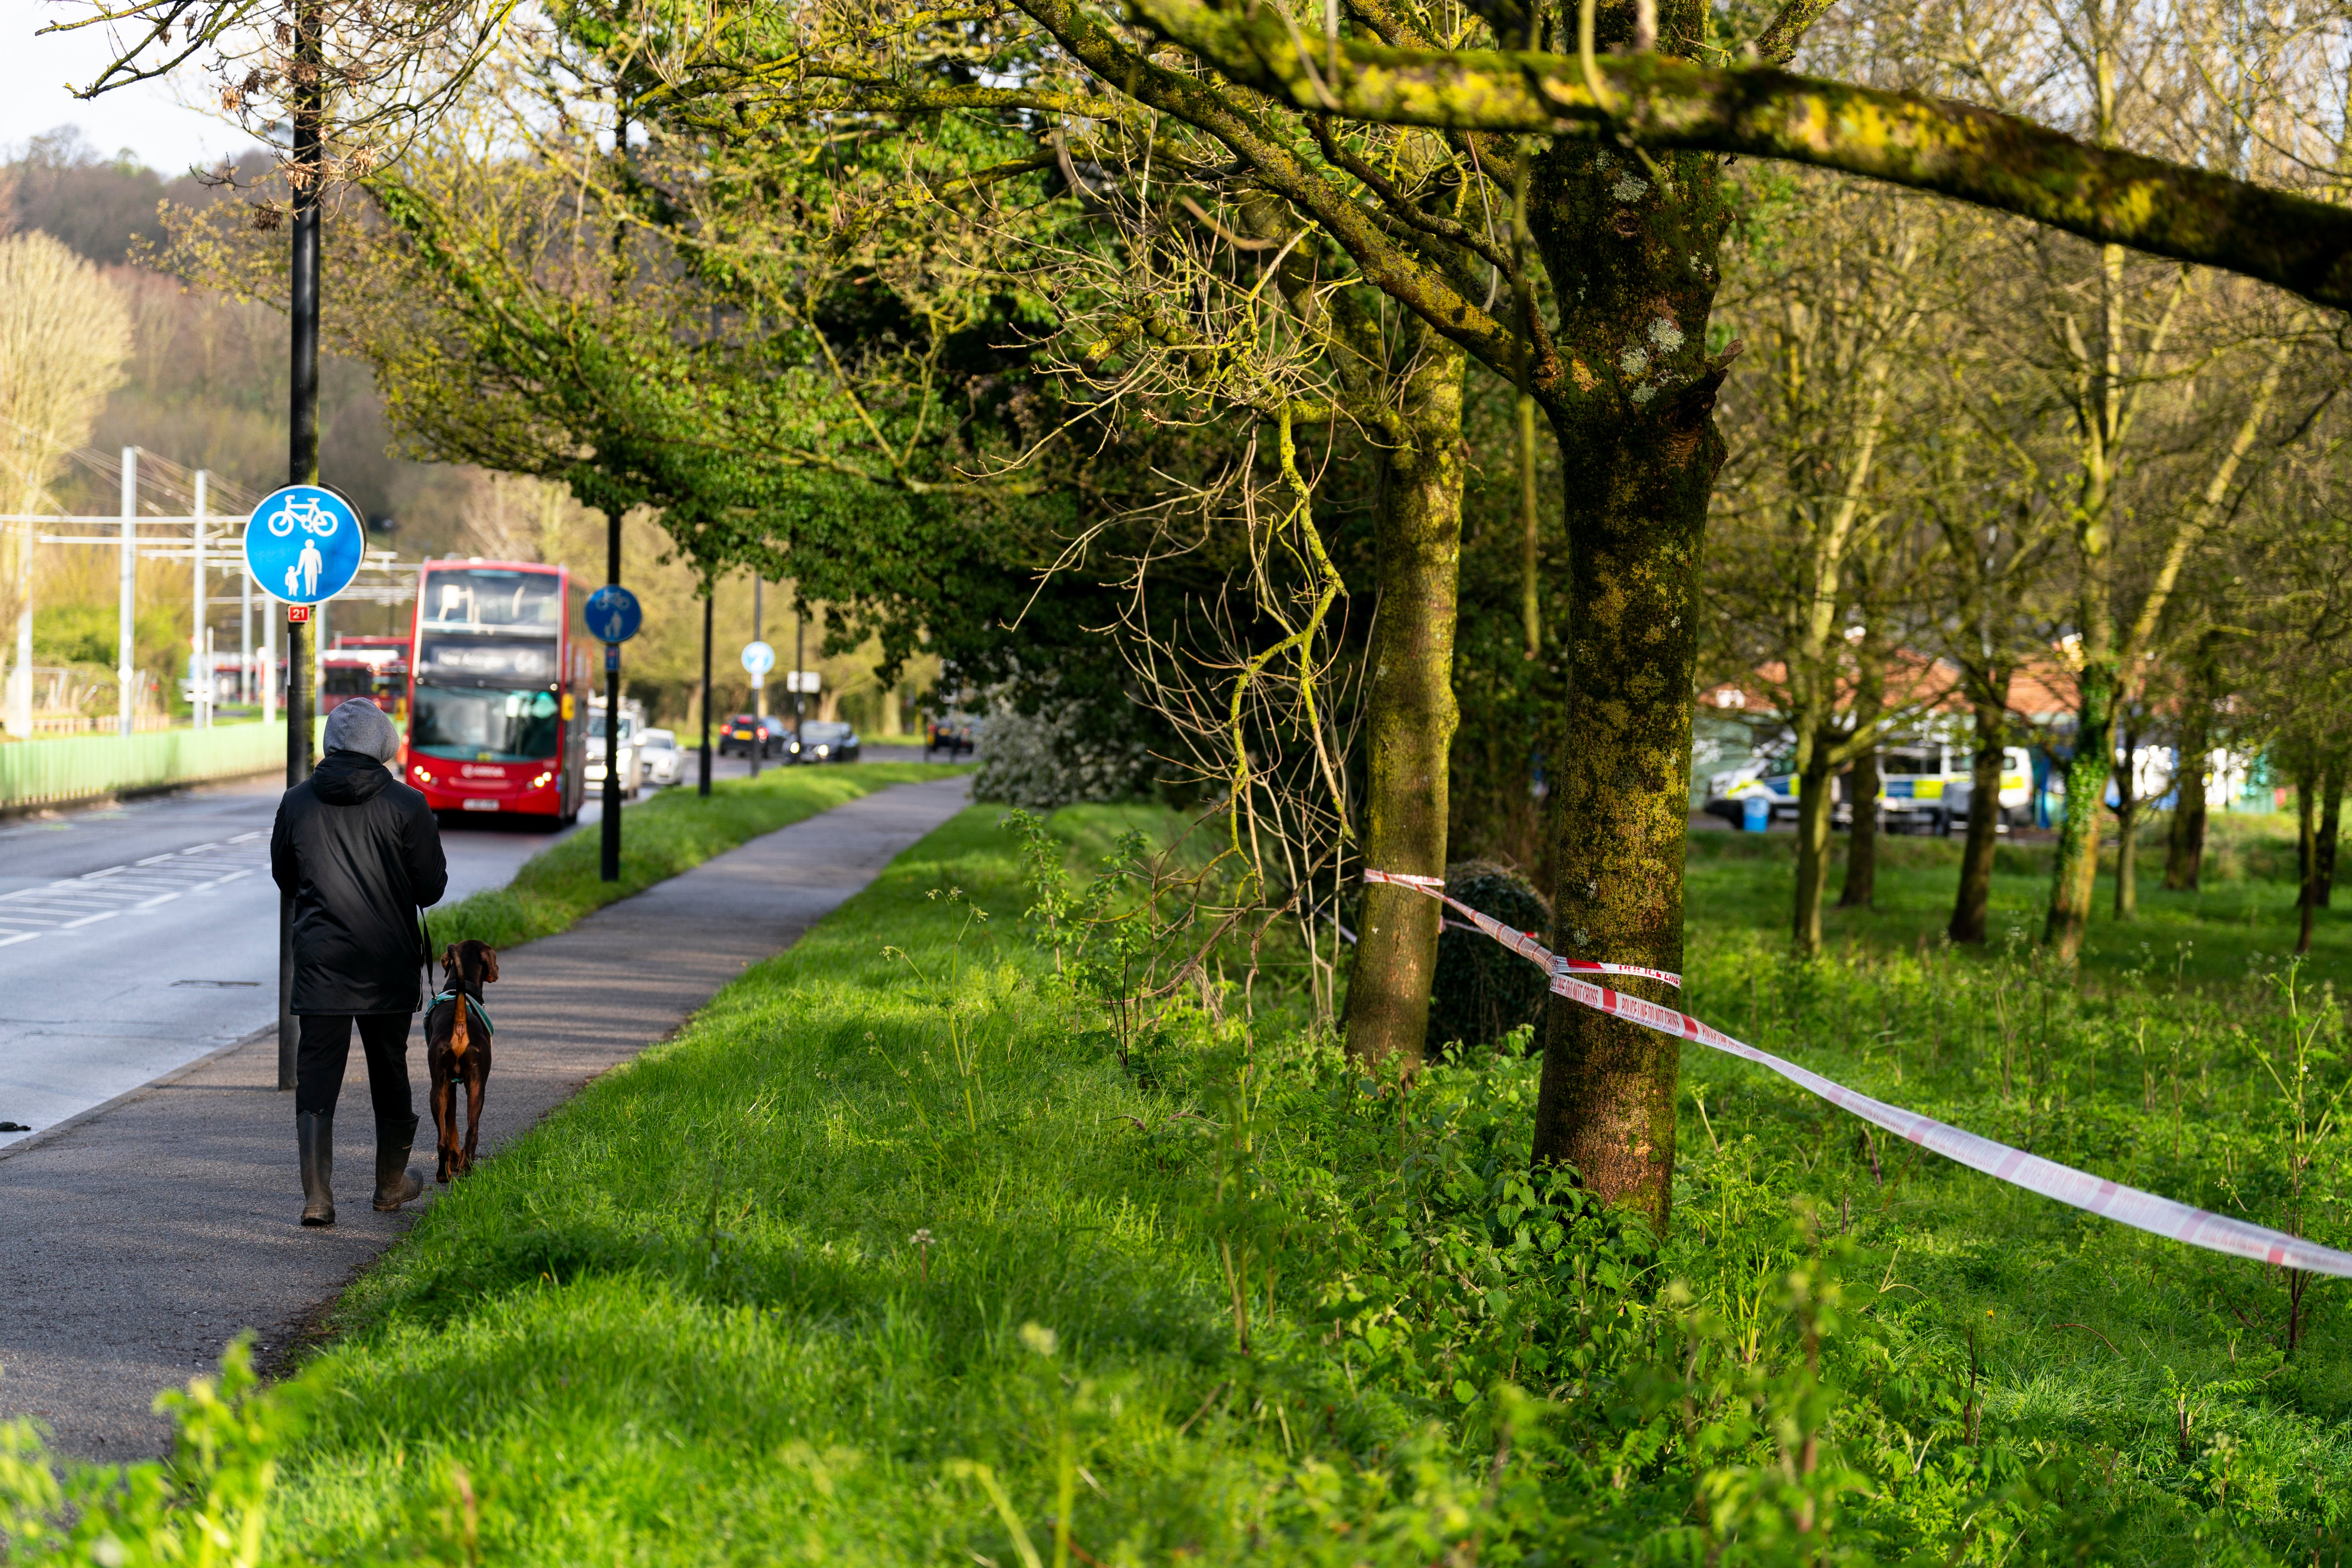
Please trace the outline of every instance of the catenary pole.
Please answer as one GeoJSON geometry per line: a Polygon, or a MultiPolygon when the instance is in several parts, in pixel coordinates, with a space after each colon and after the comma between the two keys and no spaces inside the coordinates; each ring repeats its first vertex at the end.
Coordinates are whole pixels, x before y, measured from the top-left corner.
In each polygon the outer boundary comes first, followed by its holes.
{"type": "Polygon", "coordinates": [[[119,735],[127,738],[133,733],[134,637],[136,575],[137,447],[125,447],[121,453],[118,636],[119,735]]]}
{"type": "MultiPolygon", "coordinates": [[[[320,237],[319,193],[323,169],[324,73],[321,22],[316,0],[301,0],[296,6],[294,49],[293,226],[289,273],[289,484],[316,484],[319,476],[318,424],[320,237]]],[[[289,608],[286,625],[287,786],[295,788],[309,777],[310,743],[303,626],[289,608]]],[[[299,1030],[293,1013],[292,900],[281,897],[278,1089],[287,1092],[295,1089],[299,1030]]]]}
{"type": "Polygon", "coordinates": [[[194,696],[194,726],[199,730],[210,728],[212,701],[209,650],[206,546],[207,471],[200,469],[195,473],[192,531],[193,553],[192,689],[194,696]]]}
{"type": "Polygon", "coordinates": [[[34,612],[32,594],[32,572],[34,552],[37,539],[37,526],[28,510],[23,525],[24,535],[17,557],[16,576],[18,601],[15,665],[9,677],[7,721],[10,731],[21,740],[32,739],[34,612]]]}

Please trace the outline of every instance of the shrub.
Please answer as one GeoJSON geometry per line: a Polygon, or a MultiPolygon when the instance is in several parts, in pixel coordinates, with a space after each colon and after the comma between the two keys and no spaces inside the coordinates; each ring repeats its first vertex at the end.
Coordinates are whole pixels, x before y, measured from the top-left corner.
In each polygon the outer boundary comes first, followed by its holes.
{"type": "Polygon", "coordinates": [[[1084,736],[1072,718],[1058,714],[1024,715],[1007,707],[989,717],[984,752],[974,784],[974,799],[1046,812],[1075,804],[1105,803],[1130,798],[1150,792],[1153,772],[1149,750],[1141,741],[1129,738],[1099,739],[1084,736]]]}
{"type": "MultiPolygon", "coordinates": [[[[1538,1022],[1548,990],[1547,977],[1534,965],[1465,923],[1450,918],[1441,932],[1432,989],[1427,1038],[1434,1045],[1487,1046],[1517,1029],[1538,1022]]],[[[1524,878],[1496,863],[1475,860],[1457,863],[1446,872],[1446,892],[1454,899],[1516,929],[1535,931],[1549,942],[1550,906],[1524,878]]]]}

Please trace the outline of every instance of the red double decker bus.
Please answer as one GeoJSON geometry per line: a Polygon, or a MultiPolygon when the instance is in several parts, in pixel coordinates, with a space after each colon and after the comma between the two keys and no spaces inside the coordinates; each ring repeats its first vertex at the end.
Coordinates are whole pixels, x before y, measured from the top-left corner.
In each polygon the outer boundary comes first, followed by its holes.
{"type": "Polygon", "coordinates": [[[587,659],[571,634],[568,572],[561,566],[473,560],[430,560],[422,564],[409,663],[406,776],[437,811],[501,813],[546,818],[551,826],[576,820],[584,795],[587,659]]]}

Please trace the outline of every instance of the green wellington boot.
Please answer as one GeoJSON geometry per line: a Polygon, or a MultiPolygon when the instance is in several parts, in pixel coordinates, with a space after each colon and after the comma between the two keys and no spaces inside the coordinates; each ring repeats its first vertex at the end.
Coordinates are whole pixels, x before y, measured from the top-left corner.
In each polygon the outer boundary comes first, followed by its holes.
{"type": "Polygon", "coordinates": [[[425,1185],[421,1173],[407,1167],[419,1119],[412,1114],[401,1120],[377,1121],[376,1183],[373,1207],[380,1212],[394,1211],[420,1195],[425,1185]]]}
{"type": "Polygon", "coordinates": [[[299,1113],[296,1118],[300,1173],[305,1198],[300,1222],[303,1226],[332,1226],[336,1218],[331,1185],[332,1163],[332,1113],[299,1113]]]}

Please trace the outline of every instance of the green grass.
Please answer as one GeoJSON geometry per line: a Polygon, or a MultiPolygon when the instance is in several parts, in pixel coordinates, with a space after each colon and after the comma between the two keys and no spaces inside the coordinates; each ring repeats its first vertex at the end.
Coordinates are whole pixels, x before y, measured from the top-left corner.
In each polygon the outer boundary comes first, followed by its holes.
{"type": "MultiPolygon", "coordinates": [[[[2137,919],[2123,923],[2114,918],[2113,847],[2103,851],[2084,961],[2084,972],[2102,984],[2149,964],[2207,984],[2235,982],[2295,945],[2297,924],[2293,817],[2216,816],[2201,888],[2190,893],[2162,889],[2163,849],[2157,827],[2144,834],[2137,865],[2137,919]]],[[[1843,874],[1844,837],[1832,838],[1833,866],[1823,921],[1826,941],[1836,951],[1908,952],[1938,945],[1951,915],[1961,848],[1958,839],[1884,837],[1874,907],[1862,910],[1833,908],[1843,874]]],[[[1686,902],[1694,951],[1723,931],[1749,931],[1782,938],[1789,928],[1793,886],[1794,836],[1695,832],[1690,838],[1686,902]]],[[[2049,845],[2002,845],[1998,848],[1988,930],[1996,953],[2010,940],[2038,941],[2048,903],[2053,850],[2049,845]]],[[[2339,907],[2317,911],[2310,974],[2352,988],[2352,890],[2346,890],[2339,907]]]]}
{"type": "MultiPolygon", "coordinates": [[[[1978,1360],[1987,1429],[2011,1446],[2075,1456],[2071,1517],[2109,1526],[2094,1561],[2142,1563],[2343,1562],[2352,1533],[2352,1324],[2343,1280],[2309,1280],[2295,1353],[2286,1354],[2289,1279],[2278,1271],[2179,1246],[2103,1221],[1921,1153],[1745,1062],[1693,1047],[1685,1052],[1676,1251],[1712,1250],[1717,1299],[1741,1310],[1722,1282],[1746,1274],[1760,1284],[1796,1255],[1760,1221],[1774,1211],[1810,1213],[1816,1232],[1842,1235],[1885,1268],[1880,1296],[1922,1329],[1928,1354],[1978,1360]]],[[[1876,920],[1848,921],[1838,956],[1804,965],[1786,958],[1784,877],[1769,861],[1721,861],[1695,880],[1687,1007],[1720,1028],[1874,1096],[2059,1161],[2200,1206],[2352,1248],[2352,1157],[2339,1117],[2347,1087],[2345,1009],[2326,972],[2343,973],[2342,928],[2322,924],[2321,962],[2299,970],[2279,953],[2293,941],[2281,883],[2222,889],[2147,913],[2137,927],[2095,926],[2096,952],[2081,981],[2044,965],[2030,945],[2001,943],[1983,955],[1906,941],[1942,879],[1912,870],[1876,920]]]]}
{"type": "Polygon", "coordinates": [[[427,915],[436,949],[459,940],[478,939],[502,950],[564,931],[590,912],[683,872],[744,842],[880,789],[970,770],[943,764],[879,763],[774,769],[757,779],[717,780],[708,800],[685,786],[669,788],[643,802],[624,807],[621,876],[614,883],[600,879],[600,837],[594,830],[575,833],[529,859],[505,888],[483,890],[427,915]]]}
{"type": "MultiPolygon", "coordinates": [[[[2116,1227],[1898,1146],[1755,1067],[1692,1047],[1685,1055],[1673,1234],[1656,1254],[1525,1171],[1538,1067],[1514,1051],[1432,1067],[1407,1093],[1351,1068],[1297,1016],[1206,1014],[1190,993],[1163,1010],[1124,1063],[1016,917],[1030,901],[995,808],[976,807],[929,837],[785,954],[746,973],[675,1040],[601,1080],[453,1190],[343,1299],[331,1342],[260,1408],[301,1426],[181,1471],[204,1497],[275,1456],[266,1558],[287,1563],[2342,1563],[2352,1530],[2352,1330],[2340,1280],[2310,1287],[2294,1355],[2285,1354],[2286,1281],[2264,1269],[2116,1227]]],[[[2116,965],[2087,988],[2016,952],[1961,955],[1868,928],[1835,957],[1790,963],[1769,853],[1700,854],[1688,1005],[1712,1022],[1883,1098],[2169,1195],[2352,1243],[2352,1157],[2317,1110],[2347,1086],[2341,1005],[2306,984],[2116,965]]],[[[1088,807],[1054,824],[1092,858],[1153,812],[1088,807]]]]}

